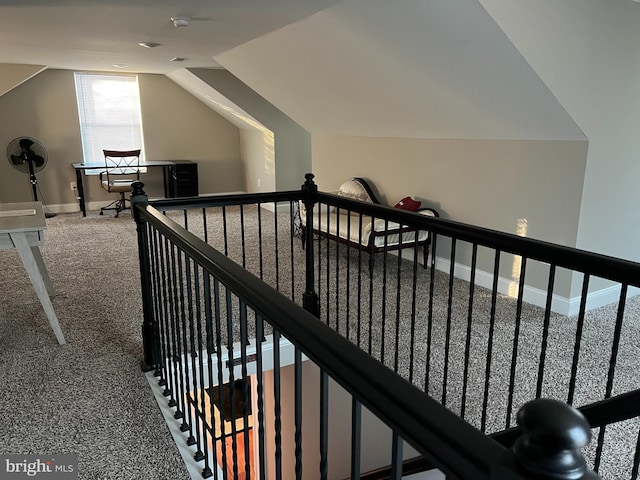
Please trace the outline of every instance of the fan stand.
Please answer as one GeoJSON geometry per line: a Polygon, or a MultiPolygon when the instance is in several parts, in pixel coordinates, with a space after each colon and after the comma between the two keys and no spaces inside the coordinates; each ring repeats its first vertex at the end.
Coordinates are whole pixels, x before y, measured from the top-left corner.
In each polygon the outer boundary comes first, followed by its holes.
{"type": "MultiPolygon", "coordinates": [[[[30,182],[32,186],[34,201],[38,202],[37,189],[37,180],[34,169],[33,164],[33,160],[29,157],[27,157],[26,160],[28,164],[29,168],[30,182]]],[[[51,218],[57,215],[52,212],[44,212],[45,218],[51,218]]]]}

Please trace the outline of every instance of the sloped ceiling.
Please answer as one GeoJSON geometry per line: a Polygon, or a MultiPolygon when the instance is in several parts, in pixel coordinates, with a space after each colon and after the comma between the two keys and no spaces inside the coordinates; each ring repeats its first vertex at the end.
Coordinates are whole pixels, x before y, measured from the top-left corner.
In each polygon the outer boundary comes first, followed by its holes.
{"type": "Polygon", "coordinates": [[[28,80],[42,71],[46,69],[46,67],[41,65],[25,65],[0,63],[0,96],[4,95],[4,94],[28,80]]]}
{"type": "Polygon", "coordinates": [[[1,0],[0,5],[0,16],[2,23],[0,30],[0,62],[22,64],[39,64],[58,69],[105,71],[123,71],[141,73],[165,73],[184,67],[217,67],[212,56],[335,4],[340,0],[129,0],[1,0]],[[176,28],[170,18],[183,15],[191,19],[190,26],[176,28]],[[161,44],[156,48],[148,49],[139,47],[138,42],[153,42],[161,44]],[[171,57],[187,58],[179,63],[170,62],[171,57]],[[115,68],[113,64],[120,64],[122,68],[115,68]]]}
{"type": "Polygon", "coordinates": [[[583,133],[477,0],[404,0],[400,3],[381,0],[350,0],[227,51],[215,57],[218,62],[313,134],[331,134],[384,137],[585,140],[583,133]]]}

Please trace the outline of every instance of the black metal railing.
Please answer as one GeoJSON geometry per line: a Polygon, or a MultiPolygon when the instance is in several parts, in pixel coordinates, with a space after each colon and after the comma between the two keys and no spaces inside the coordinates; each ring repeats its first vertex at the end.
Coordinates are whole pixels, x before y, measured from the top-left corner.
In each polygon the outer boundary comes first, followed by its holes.
{"type": "MultiPolygon", "coordinates": [[[[626,373],[635,339],[633,333],[634,309],[626,309],[629,288],[637,287],[640,270],[637,264],[524,238],[346,199],[307,188],[300,191],[253,195],[236,195],[153,202],[154,206],[289,298],[320,317],[324,324],[400,376],[485,433],[496,434],[511,427],[521,406],[532,398],[549,397],[582,406],[637,389],[635,375],[626,373]],[[333,215],[341,222],[340,212],[356,217],[359,224],[376,220],[411,230],[427,230],[432,234],[431,253],[426,270],[417,249],[406,249],[401,256],[383,248],[370,271],[368,254],[352,245],[320,239],[307,241],[304,251],[296,238],[300,225],[298,208],[301,201],[307,202],[306,214],[333,215]],[[589,303],[599,298],[602,278],[610,282],[603,291],[616,293],[618,301],[614,306],[591,310],[589,303]]],[[[596,425],[597,443],[586,452],[590,463],[607,476],[611,458],[619,474],[619,452],[626,453],[624,478],[637,478],[637,413],[625,417],[621,434],[606,421],[596,425]],[[632,445],[617,452],[604,447],[621,439],[632,445]]],[[[152,297],[166,287],[186,282],[187,274],[158,281],[152,297]]],[[[242,316],[223,301],[220,310],[236,325],[242,316]]],[[[166,350],[167,358],[184,356],[188,348],[166,350]]],[[[179,295],[172,306],[150,314],[149,319],[181,304],[179,295]]],[[[148,261],[150,270],[163,270],[163,263],[148,261]]],[[[182,293],[188,304],[189,288],[182,293]]],[[[196,400],[184,400],[186,407],[196,400]]]]}
{"type": "MultiPolygon", "coordinates": [[[[359,478],[362,467],[371,468],[371,462],[387,461],[400,473],[405,441],[454,478],[533,478],[540,462],[528,463],[530,441],[524,442],[520,453],[509,451],[454,415],[261,280],[141,200],[140,192],[133,198],[139,238],[145,312],[146,366],[154,368],[189,445],[195,446],[195,457],[203,463],[203,477],[221,474],[225,478],[303,478],[303,471],[313,478],[359,478]],[[347,462],[337,458],[334,451],[346,448],[344,436],[333,420],[341,414],[351,418],[351,454],[347,462]],[[386,443],[381,437],[371,437],[372,428],[380,431],[379,421],[388,438],[388,459],[364,457],[370,448],[386,443]],[[249,419],[250,399],[256,406],[249,419]],[[256,391],[248,391],[252,378],[256,391]],[[374,415],[373,423],[362,407],[374,415]],[[258,447],[251,449],[251,436],[258,447]],[[240,391],[234,386],[242,379],[240,391]],[[223,421],[229,411],[230,422],[223,421]]],[[[575,452],[575,466],[590,478],[581,455],[575,452]]],[[[573,414],[565,405],[556,419],[573,414]]],[[[579,425],[572,425],[572,431],[580,430],[579,425]]],[[[560,449],[571,447],[560,443],[560,449]]]]}

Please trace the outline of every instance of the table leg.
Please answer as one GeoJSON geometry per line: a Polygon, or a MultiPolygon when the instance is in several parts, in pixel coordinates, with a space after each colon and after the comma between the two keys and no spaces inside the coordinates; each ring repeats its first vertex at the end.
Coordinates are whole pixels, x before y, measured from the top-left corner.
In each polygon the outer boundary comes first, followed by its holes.
{"type": "Polygon", "coordinates": [[[76,169],[76,184],[78,192],[79,197],[79,201],[80,207],[83,217],[86,217],[86,209],[84,192],[83,183],[83,175],[81,169],[76,169]]]}
{"type": "Polygon", "coordinates": [[[173,173],[173,166],[163,166],[163,176],[164,194],[164,198],[168,198],[173,197],[172,193],[173,189],[171,185],[173,173]]]}
{"type": "Polygon", "coordinates": [[[49,296],[55,295],[55,291],[52,283],[49,276],[41,254],[39,248],[36,246],[32,246],[31,251],[43,280],[47,290],[49,296]]]}
{"type": "MultiPolygon", "coordinates": [[[[46,270],[39,251],[38,252],[39,261],[34,255],[34,249],[37,250],[37,247],[32,248],[29,244],[25,232],[14,232],[9,234],[18,252],[20,257],[47,317],[50,325],[60,345],[65,344],[65,340],[55,312],[48,293],[48,288],[41,272],[41,268],[46,270]],[[39,265],[38,261],[43,262],[39,265]]],[[[51,282],[47,273],[46,277],[49,283],[51,282]]]]}

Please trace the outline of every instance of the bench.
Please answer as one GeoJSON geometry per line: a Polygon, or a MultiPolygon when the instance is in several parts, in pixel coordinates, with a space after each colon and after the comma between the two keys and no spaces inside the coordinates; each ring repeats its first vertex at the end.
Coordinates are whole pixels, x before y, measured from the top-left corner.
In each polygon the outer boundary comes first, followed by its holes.
{"type": "MultiPolygon", "coordinates": [[[[379,218],[375,219],[369,216],[362,216],[357,212],[351,212],[333,207],[317,209],[317,205],[314,209],[314,219],[312,227],[312,233],[358,249],[369,254],[369,269],[372,274],[374,266],[374,254],[381,252],[407,248],[422,247],[423,253],[423,268],[427,267],[431,238],[430,232],[423,230],[416,231],[408,227],[401,227],[398,223],[379,218]]],[[[340,190],[330,193],[356,200],[377,204],[381,204],[370,185],[366,180],[360,177],[353,177],[341,185],[340,190]]],[[[303,249],[307,238],[306,217],[304,205],[300,201],[301,227],[301,236],[303,249]]],[[[431,208],[418,208],[415,213],[432,217],[439,217],[438,212],[431,208]]],[[[405,203],[412,200],[404,198],[405,203]]],[[[401,207],[400,201],[396,206],[401,207]]]]}

